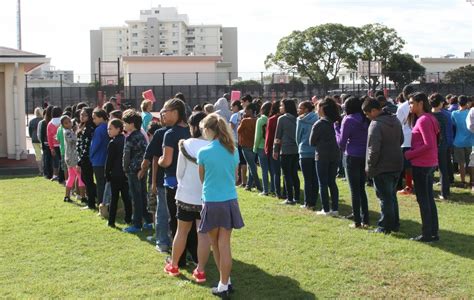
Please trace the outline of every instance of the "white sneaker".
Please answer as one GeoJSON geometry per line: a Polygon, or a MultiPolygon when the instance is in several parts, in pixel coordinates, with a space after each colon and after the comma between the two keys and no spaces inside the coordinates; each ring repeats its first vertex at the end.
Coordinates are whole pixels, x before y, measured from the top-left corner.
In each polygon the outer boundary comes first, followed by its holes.
{"type": "Polygon", "coordinates": [[[331,211],[330,210],[329,215],[335,217],[339,216],[339,215],[338,211],[331,211]]]}
{"type": "Polygon", "coordinates": [[[330,212],[326,212],[323,210],[319,211],[318,212],[317,210],[316,215],[329,216],[330,214],[330,212]]]}

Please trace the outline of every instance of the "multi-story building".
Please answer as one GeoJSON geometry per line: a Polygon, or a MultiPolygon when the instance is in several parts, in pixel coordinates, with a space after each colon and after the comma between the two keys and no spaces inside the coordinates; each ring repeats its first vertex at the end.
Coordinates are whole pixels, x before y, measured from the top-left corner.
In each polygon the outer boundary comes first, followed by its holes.
{"type": "Polygon", "coordinates": [[[220,25],[190,25],[188,16],[184,14],[179,14],[176,8],[159,6],[148,10],[141,10],[139,20],[127,20],[124,26],[110,27],[103,27],[98,30],[91,30],[90,34],[91,42],[91,74],[98,73],[98,62],[99,58],[103,61],[115,61],[119,58],[126,56],[157,56],[161,55],[174,56],[217,56],[222,57],[222,62],[231,63],[231,71],[237,77],[238,68],[237,45],[237,27],[224,27],[220,25]]]}

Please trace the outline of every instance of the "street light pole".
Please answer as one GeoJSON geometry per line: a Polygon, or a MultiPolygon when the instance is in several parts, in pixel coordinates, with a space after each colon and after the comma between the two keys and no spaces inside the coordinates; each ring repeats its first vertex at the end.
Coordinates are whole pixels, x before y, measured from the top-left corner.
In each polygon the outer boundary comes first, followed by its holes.
{"type": "Polygon", "coordinates": [[[18,50],[21,50],[22,48],[21,28],[21,0],[17,0],[17,46],[18,50]]]}

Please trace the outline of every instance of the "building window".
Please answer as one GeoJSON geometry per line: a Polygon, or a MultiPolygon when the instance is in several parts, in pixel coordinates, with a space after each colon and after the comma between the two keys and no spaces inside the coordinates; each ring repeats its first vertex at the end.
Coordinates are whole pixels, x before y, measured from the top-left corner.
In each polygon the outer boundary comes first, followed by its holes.
{"type": "Polygon", "coordinates": [[[142,49],[142,54],[147,54],[148,52],[148,50],[146,49],[142,49]]]}
{"type": "Polygon", "coordinates": [[[132,45],[134,46],[138,46],[138,42],[133,42],[132,45]]]}
{"type": "Polygon", "coordinates": [[[174,37],[178,34],[175,32],[173,32],[172,35],[174,37]]]}
{"type": "Polygon", "coordinates": [[[178,26],[178,24],[174,23],[172,24],[172,28],[177,28],[178,26]]]}
{"type": "Polygon", "coordinates": [[[200,41],[204,41],[204,37],[200,37],[200,41]]]}
{"type": "Polygon", "coordinates": [[[161,45],[165,44],[165,41],[161,41],[159,42],[160,44],[161,45]]]}
{"type": "Polygon", "coordinates": [[[173,50],[173,54],[178,54],[178,50],[173,50]]]}
{"type": "Polygon", "coordinates": [[[154,47],[153,43],[151,46],[152,47],[154,47]]]}
{"type": "Polygon", "coordinates": [[[132,29],[134,29],[138,28],[138,25],[134,24],[133,26],[132,24],[132,29]]]}
{"type": "Polygon", "coordinates": [[[202,49],[206,49],[206,45],[202,45],[202,49]]]}
{"type": "Polygon", "coordinates": [[[204,31],[203,27],[202,29],[201,27],[200,32],[203,33],[204,31]]]}
{"type": "Polygon", "coordinates": [[[132,51],[133,56],[134,55],[138,55],[138,51],[132,51]]]}
{"type": "Polygon", "coordinates": [[[132,37],[138,37],[138,33],[132,33],[132,37]]]}
{"type": "Polygon", "coordinates": [[[178,43],[178,41],[173,41],[172,43],[173,45],[177,45],[178,43]]]}
{"type": "Polygon", "coordinates": [[[159,10],[155,10],[155,14],[159,14],[161,12],[159,10]]]}

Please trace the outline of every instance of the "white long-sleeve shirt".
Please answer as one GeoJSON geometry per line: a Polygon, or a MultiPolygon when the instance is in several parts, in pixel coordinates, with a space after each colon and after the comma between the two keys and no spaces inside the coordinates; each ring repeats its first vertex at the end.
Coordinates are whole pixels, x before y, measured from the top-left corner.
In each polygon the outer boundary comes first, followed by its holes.
{"type": "MultiPolygon", "coordinates": [[[[202,205],[202,184],[200,180],[198,165],[184,156],[180,150],[178,158],[176,175],[178,183],[175,199],[188,204],[197,205],[202,205]]],[[[202,139],[191,138],[184,141],[184,147],[189,156],[196,158],[199,150],[203,147],[208,145],[209,141],[202,139]]]]}
{"type": "Polygon", "coordinates": [[[474,107],[472,108],[471,108],[466,119],[466,124],[468,129],[473,133],[474,133],[474,107]]]}

